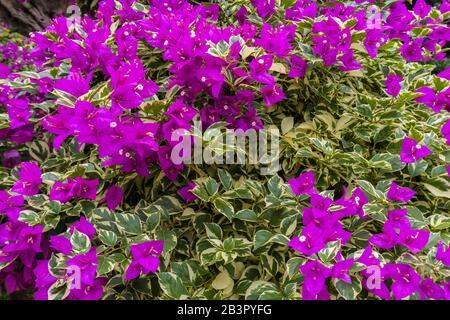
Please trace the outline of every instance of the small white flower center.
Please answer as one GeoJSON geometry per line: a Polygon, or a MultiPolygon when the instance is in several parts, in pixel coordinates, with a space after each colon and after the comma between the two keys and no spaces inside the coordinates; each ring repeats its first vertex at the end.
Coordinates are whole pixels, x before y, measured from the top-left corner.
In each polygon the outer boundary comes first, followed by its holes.
{"type": "Polygon", "coordinates": [[[111,122],[110,125],[111,128],[113,128],[117,127],[117,122],[111,122]]]}

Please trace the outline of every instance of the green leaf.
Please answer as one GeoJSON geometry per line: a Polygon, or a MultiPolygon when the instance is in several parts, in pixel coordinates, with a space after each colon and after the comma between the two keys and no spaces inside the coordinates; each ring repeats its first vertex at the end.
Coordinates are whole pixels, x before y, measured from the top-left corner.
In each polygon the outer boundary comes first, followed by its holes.
{"type": "Polygon", "coordinates": [[[234,182],[232,177],[229,173],[228,171],[222,169],[218,169],[218,172],[219,178],[222,184],[226,190],[230,190],[233,186],[233,182],[234,182]]]}
{"type": "Polygon", "coordinates": [[[409,163],[408,166],[408,170],[409,174],[411,177],[415,177],[420,175],[425,172],[428,167],[428,165],[427,161],[423,160],[420,160],[414,163],[409,163]]]}
{"type": "Polygon", "coordinates": [[[91,246],[90,240],[88,236],[83,233],[79,232],[78,230],[74,230],[70,240],[72,247],[73,252],[77,254],[84,254],[88,252],[90,250],[91,246]]]}
{"type": "Polygon", "coordinates": [[[291,279],[299,273],[299,269],[300,265],[304,262],[304,259],[299,257],[295,257],[290,259],[289,260],[286,264],[286,271],[290,279],[291,279]]]}
{"type": "Polygon", "coordinates": [[[163,253],[164,255],[176,248],[177,242],[177,237],[176,233],[172,230],[156,230],[155,235],[156,239],[165,241],[164,242],[164,248],[163,253]]]}
{"type": "Polygon", "coordinates": [[[39,214],[34,211],[30,210],[22,210],[20,213],[19,220],[26,223],[31,226],[34,226],[40,223],[41,221],[39,214]]]}
{"type": "Polygon", "coordinates": [[[148,217],[146,223],[147,229],[150,231],[152,231],[156,229],[160,224],[161,216],[159,212],[152,212],[148,217]]]}
{"type": "Polygon", "coordinates": [[[223,236],[223,232],[221,228],[218,224],[212,223],[205,223],[205,228],[207,236],[210,239],[215,239],[222,240],[223,236]]]}
{"type": "Polygon", "coordinates": [[[336,289],[341,297],[345,299],[346,300],[356,300],[357,295],[361,292],[361,285],[357,283],[358,282],[354,280],[352,284],[349,284],[340,280],[339,279],[336,283],[336,289]]]}
{"type": "Polygon", "coordinates": [[[27,144],[28,148],[28,151],[32,159],[36,160],[39,164],[43,162],[49,158],[50,151],[48,143],[42,140],[36,140],[36,139],[32,142],[27,144]]]}
{"type": "Polygon", "coordinates": [[[216,210],[228,218],[229,221],[231,221],[234,215],[234,209],[232,205],[227,201],[221,198],[216,198],[213,203],[216,210]]]}
{"type": "Polygon", "coordinates": [[[282,179],[278,176],[273,176],[268,182],[268,188],[271,193],[276,197],[281,197],[282,193],[282,189],[283,183],[282,179]]]}
{"type": "Polygon", "coordinates": [[[231,286],[233,286],[234,282],[232,278],[229,276],[228,272],[224,271],[224,272],[219,273],[214,280],[211,285],[214,289],[219,290],[223,290],[230,287],[231,286]]]}
{"type": "Polygon", "coordinates": [[[266,230],[260,230],[256,232],[254,239],[254,250],[256,250],[268,244],[269,244],[270,238],[272,237],[272,233],[270,231],[266,230]]]}
{"type": "Polygon", "coordinates": [[[380,191],[376,190],[374,186],[369,182],[364,180],[356,180],[357,185],[360,186],[364,193],[369,199],[369,201],[379,198],[377,199],[382,198],[385,196],[380,191]]]}
{"type": "Polygon", "coordinates": [[[270,282],[262,281],[254,281],[247,290],[245,294],[245,300],[279,300],[283,299],[283,294],[275,284],[270,282]]]}
{"type": "Polygon", "coordinates": [[[258,218],[256,214],[253,210],[245,209],[239,211],[235,214],[234,218],[237,219],[250,222],[257,222],[258,220],[258,218]]]}
{"type": "Polygon", "coordinates": [[[448,217],[441,215],[436,214],[429,217],[430,221],[430,227],[435,230],[441,230],[450,228],[450,217],[448,217]]]}
{"type": "Polygon", "coordinates": [[[205,182],[203,182],[197,183],[197,185],[191,192],[197,196],[197,197],[206,202],[209,202],[211,198],[217,194],[219,187],[217,183],[214,179],[210,178],[205,182]]]}
{"type": "Polygon", "coordinates": [[[105,256],[100,255],[96,258],[98,258],[97,272],[97,276],[100,276],[105,275],[109,273],[114,270],[114,265],[115,267],[114,261],[112,261],[109,257],[105,257],[105,256]]]}
{"type": "Polygon", "coordinates": [[[184,286],[180,278],[176,274],[169,272],[160,272],[157,274],[161,288],[165,294],[169,297],[173,299],[180,300],[184,300],[189,298],[189,294],[187,290],[184,286]]]}
{"type": "Polygon", "coordinates": [[[70,285],[67,281],[59,280],[58,279],[48,290],[48,300],[64,300],[70,293],[70,285]]]}
{"type": "Polygon", "coordinates": [[[434,179],[428,180],[427,183],[422,184],[431,192],[432,196],[433,195],[437,197],[448,198],[450,198],[450,182],[444,178],[436,178],[434,179]]]}
{"type": "Polygon", "coordinates": [[[286,134],[287,133],[291,130],[293,129],[294,125],[294,118],[292,117],[284,117],[281,123],[281,128],[282,134],[286,134]]]}
{"type": "Polygon", "coordinates": [[[340,240],[328,243],[326,248],[322,249],[318,254],[319,257],[322,262],[327,263],[331,261],[335,258],[341,247],[341,245],[340,240]]]}
{"type": "Polygon", "coordinates": [[[131,234],[141,234],[142,232],[141,220],[140,219],[137,215],[122,213],[118,214],[116,214],[117,220],[118,225],[123,228],[124,231],[131,234]]]}
{"type": "Polygon", "coordinates": [[[118,236],[113,232],[108,230],[98,230],[98,235],[101,242],[107,246],[112,247],[114,247],[116,244],[118,240],[118,236]]]}

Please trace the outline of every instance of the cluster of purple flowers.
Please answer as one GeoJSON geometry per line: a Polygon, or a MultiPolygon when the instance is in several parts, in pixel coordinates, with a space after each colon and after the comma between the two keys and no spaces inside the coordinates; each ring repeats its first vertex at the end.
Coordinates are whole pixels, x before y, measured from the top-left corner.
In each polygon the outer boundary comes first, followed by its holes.
{"type": "MultiPolygon", "coordinates": [[[[98,255],[97,257],[96,247],[92,247],[89,251],[83,254],[72,254],[72,245],[69,238],[63,235],[49,237],[49,247],[52,252],[62,254],[69,258],[64,262],[67,268],[63,270],[59,270],[58,274],[50,272],[49,259],[38,260],[33,271],[36,278],[35,283],[36,290],[33,297],[37,300],[48,300],[49,289],[58,281],[67,281],[70,291],[66,298],[68,300],[99,300],[103,295],[103,287],[107,279],[97,277],[98,255]]],[[[92,241],[96,232],[94,227],[86,218],[81,217],[79,221],[71,225],[68,229],[68,237],[76,231],[84,234],[92,241]]]]}
{"type": "MultiPolygon", "coordinates": [[[[372,246],[368,245],[358,259],[352,258],[344,259],[340,251],[336,255],[335,262],[331,267],[327,267],[318,260],[316,254],[327,247],[328,243],[338,241],[340,245],[345,245],[350,239],[352,234],[345,230],[340,220],[357,214],[361,219],[368,218],[364,211],[364,205],[368,204],[368,200],[361,188],[356,188],[348,199],[344,196],[336,201],[318,194],[315,188],[315,181],[313,172],[309,171],[297,177],[290,180],[289,184],[296,195],[306,194],[310,196],[311,208],[303,208],[303,228],[300,235],[292,238],[288,245],[309,259],[299,269],[304,278],[302,290],[302,297],[306,300],[326,300],[331,298],[325,283],[328,278],[338,279],[349,284],[353,281],[349,274],[350,270],[356,262],[367,267],[361,271],[363,286],[371,293],[383,299],[390,299],[392,293],[395,299],[401,299],[409,296],[414,293],[419,292],[421,299],[450,299],[450,282],[439,285],[433,282],[430,278],[422,279],[412,267],[406,264],[385,264],[373,254],[372,246]],[[378,284],[373,284],[371,278],[373,270],[377,270],[376,279],[378,284]],[[385,283],[387,279],[392,279],[391,290],[385,283]]],[[[383,227],[383,233],[373,235],[369,240],[370,244],[381,249],[391,249],[397,245],[405,247],[414,254],[420,252],[429,242],[430,232],[426,230],[412,229],[411,224],[407,216],[407,209],[388,211],[388,218],[383,227]]],[[[386,195],[389,200],[397,202],[406,202],[416,195],[415,191],[408,188],[401,188],[393,181],[386,195]]],[[[447,267],[450,263],[450,252],[441,241],[438,246],[435,258],[440,261],[447,267]]]]}
{"type": "MultiPolygon", "coordinates": [[[[0,272],[0,278],[4,284],[8,294],[35,287],[38,289],[35,294],[35,299],[46,299],[48,295],[48,289],[58,280],[70,278],[71,274],[61,278],[51,274],[48,267],[49,258],[52,252],[61,253],[70,257],[72,250],[71,240],[63,235],[44,237],[44,229],[42,225],[31,226],[19,220],[20,212],[26,208],[24,196],[32,196],[38,194],[42,181],[42,174],[35,162],[21,162],[18,173],[19,179],[8,192],[0,190],[0,215],[5,215],[7,220],[0,225],[0,264],[2,268],[0,272]]],[[[86,254],[71,257],[66,263],[69,268],[75,266],[80,270],[81,287],[72,290],[66,299],[100,299],[103,294],[103,287],[105,279],[96,279],[97,261],[95,246],[86,254]]],[[[96,200],[96,188],[98,180],[87,180],[76,176],[75,180],[69,178],[67,183],[55,182],[50,192],[50,200],[58,200],[63,203],[71,200],[74,196],[92,200],[96,200]]],[[[75,230],[86,235],[92,241],[96,232],[94,227],[87,219],[82,216],[79,221],[71,225],[68,230],[69,237],[75,230]]],[[[113,185],[106,194],[104,200],[109,208],[113,211],[120,203],[123,193],[120,187],[113,185]]]]}

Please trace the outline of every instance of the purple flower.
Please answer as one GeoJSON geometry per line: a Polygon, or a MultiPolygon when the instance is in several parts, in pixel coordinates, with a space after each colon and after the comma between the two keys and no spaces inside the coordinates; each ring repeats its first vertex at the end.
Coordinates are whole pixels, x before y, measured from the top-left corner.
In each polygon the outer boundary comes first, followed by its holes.
{"type": "Polygon", "coordinates": [[[399,228],[404,227],[405,229],[409,229],[411,225],[411,223],[407,217],[407,213],[408,214],[407,209],[402,209],[396,210],[392,210],[388,211],[388,220],[391,225],[395,228],[399,228]]]}
{"type": "Polygon", "coordinates": [[[450,80],[450,67],[441,72],[435,75],[438,77],[443,78],[449,80],[450,80]]]}
{"type": "Polygon", "coordinates": [[[28,101],[24,99],[13,99],[8,101],[5,106],[7,110],[10,122],[10,128],[15,129],[28,124],[31,114],[28,101]]]}
{"type": "Polygon", "coordinates": [[[96,274],[98,261],[97,259],[96,248],[92,247],[88,253],[80,255],[75,256],[67,261],[66,265],[70,267],[73,266],[80,270],[80,280],[82,284],[89,285],[93,285],[96,274]]]}
{"type": "Polygon", "coordinates": [[[410,200],[417,193],[413,190],[408,188],[402,188],[398,186],[395,182],[392,182],[390,187],[387,193],[387,199],[389,200],[401,202],[406,202],[410,200]]]}
{"type": "Polygon", "coordinates": [[[50,239],[50,247],[56,251],[62,253],[66,255],[70,255],[72,250],[72,246],[70,241],[71,240],[63,236],[51,236],[50,239]]]}
{"type": "Polygon", "coordinates": [[[245,5],[241,5],[240,9],[237,11],[235,16],[238,21],[241,25],[245,23],[247,19],[248,11],[245,5]]]}
{"type": "Polygon", "coordinates": [[[288,77],[295,78],[300,78],[305,76],[308,66],[307,62],[300,57],[294,54],[291,58],[291,68],[289,72],[288,77]]]}
{"type": "Polygon", "coordinates": [[[436,93],[432,88],[426,87],[421,87],[414,92],[418,93],[422,93],[422,95],[416,98],[415,101],[422,103],[429,107],[438,114],[441,110],[436,104],[437,97],[436,93]]]}
{"type": "Polygon", "coordinates": [[[437,248],[436,259],[441,261],[445,266],[449,267],[450,265],[450,247],[445,248],[445,246],[442,240],[439,243],[437,248]]]}
{"type": "Polygon", "coordinates": [[[343,65],[338,68],[343,71],[347,71],[358,70],[362,68],[362,66],[354,57],[354,52],[352,51],[347,51],[340,57],[340,61],[343,65]]]}
{"type": "Polygon", "coordinates": [[[268,53],[273,54],[280,58],[284,58],[289,55],[292,48],[290,42],[294,40],[296,27],[293,25],[290,26],[286,25],[279,25],[275,28],[271,25],[267,23],[263,23],[261,30],[261,38],[255,41],[255,45],[260,46],[268,53]]]}
{"type": "Polygon", "coordinates": [[[17,221],[18,218],[20,213],[20,207],[24,205],[24,200],[23,196],[19,195],[20,196],[11,196],[6,192],[2,190],[0,190],[0,213],[4,213],[11,221],[17,221]]]}
{"type": "Polygon", "coordinates": [[[285,14],[286,19],[290,20],[299,21],[303,19],[304,17],[315,18],[317,14],[318,9],[317,4],[315,1],[307,0],[297,0],[293,7],[289,8],[286,9],[286,16],[285,14]]]}
{"type": "Polygon", "coordinates": [[[170,105],[168,109],[164,114],[168,116],[172,119],[174,120],[178,120],[186,123],[191,121],[197,113],[198,113],[196,109],[190,107],[181,102],[182,101],[177,100],[176,102],[170,105]]]}
{"type": "Polygon", "coordinates": [[[33,273],[36,279],[35,285],[38,290],[34,293],[34,300],[48,300],[48,290],[58,279],[52,275],[49,271],[48,260],[38,260],[35,269],[34,267],[33,273]]]}
{"type": "Polygon", "coordinates": [[[133,260],[129,266],[126,271],[125,277],[128,282],[137,278],[142,274],[146,275],[150,273],[155,273],[159,267],[160,261],[158,257],[162,252],[164,244],[162,240],[157,240],[155,241],[148,241],[143,243],[130,246],[130,250],[133,256],[133,260]]]}
{"type": "Polygon", "coordinates": [[[9,67],[1,63],[0,64],[0,79],[4,79],[8,77],[10,75],[11,71],[9,67]]]}
{"type": "Polygon", "coordinates": [[[440,112],[439,110],[445,109],[446,111],[450,111],[450,87],[449,87],[444,91],[438,92],[433,110],[436,112],[440,112]]]}
{"type": "Polygon", "coordinates": [[[5,151],[2,156],[2,165],[7,168],[13,168],[21,162],[21,157],[19,152],[15,149],[12,149],[5,151]]]}
{"type": "Polygon", "coordinates": [[[419,292],[420,295],[422,300],[427,300],[425,299],[430,298],[436,300],[440,300],[445,299],[445,293],[444,289],[437,284],[430,278],[426,278],[420,283],[419,292]]]}
{"type": "Polygon", "coordinates": [[[20,180],[15,183],[11,189],[11,191],[22,195],[29,196],[33,196],[39,192],[39,187],[42,183],[41,172],[39,168],[35,162],[23,162],[20,166],[20,170],[18,173],[20,180]]]}
{"type": "Polygon", "coordinates": [[[91,180],[87,180],[76,176],[75,181],[75,186],[74,190],[75,194],[77,197],[91,200],[95,200],[96,198],[96,188],[99,183],[98,179],[91,180]]]}
{"type": "Polygon", "coordinates": [[[288,183],[290,186],[293,192],[298,196],[304,194],[312,195],[317,193],[315,189],[314,189],[316,181],[315,182],[314,173],[311,171],[307,171],[299,176],[298,178],[294,178],[290,179],[288,183]]]}
{"type": "Polygon", "coordinates": [[[397,245],[398,244],[400,240],[400,236],[399,235],[396,231],[396,229],[389,220],[384,224],[383,229],[383,233],[379,234],[371,235],[373,236],[369,239],[369,243],[383,249],[390,249],[397,245]]]}
{"type": "Polygon", "coordinates": [[[122,200],[123,196],[123,189],[121,188],[116,185],[112,185],[109,189],[105,196],[104,200],[106,203],[108,208],[113,211],[118,207],[122,200]]]}
{"type": "Polygon", "coordinates": [[[385,267],[387,277],[393,279],[392,290],[395,299],[399,300],[409,296],[417,291],[419,288],[421,278],[415,271],[413,268],[406,264],[387,264],[385,267]]]}
{"type": "Polygon", "coordinates": [[[91,283],[93,284],[82,284],[80,289],[72,289],[67,299],[70,300],[99,300],[102,298],[103,294],[103,287],[104,283],[103,279],[96,279],[91,283]]]}
{"type": "Polygon", "coordinates": [[[424,57],[422,55],[422,48],[423,38],[418,38],[410,42],[405,42],[400,49],[400,52],[407,62],[416,62],[423,61],[424,57]]]}
{"type": "Polygon", "coordinates": [[[75,72],[68,75],[68,79],[57,79],[55,85],[55,89],[57,89],[69,93],[73,96],[77,98],[89,92],[90,87],[91,75],[90,75],[85,79],[80,72],[75,72]]]}
{"type": "Polygon", "coordinates": [[[265,18],[275,13],[275,0],[251,0],[252,6],[256,7],[258,15],[262,18],[265,18]]]}
{"type": "Polygon", "coordinates": [[[367,29],[365,30],[366,34],[366,37],[364,41],[364,45],[369,55],[372,59],[376,57],[378,53],[378,48],[386,43],[386,39],[387,37],[383,35],[383,33],[378,29],[367,29]]]}
{"type": "Polygon", "coordinates": [[[416,141],[408,137],[405,137],[402,144],[402,150],[400,154],[400,160],[405,163],[414,163],[419,160],[431,154],[431,150],[426,147],[427,146],[418,145],[416,141]]]}
{"type": "Polygon", "coordinates": [[[331,275],[331,270],[323,265],[316,260],[312,260],[314,261],[309,261],[300,267],[299,270],[303,275],[304,277],[303,289],[306,289],[310,294],[314,296],[320,292],[324,288],[325,284],[325,280],[331,275]]]}
{"type": "Polygon", "coordinates": [[[323,287],[318,294],[313,294],[309,291],[307,287],[303,286],[302,289],[302,299],[307,301],[310,300],[329,300],[332,298],[331,297],[325,285],[323,287]]]}
{"type": "Polygon", "coordinates": [[[246,132],[251,129],[256,130],[263,129],[264,125],[261,119],[257,114],[257,112],[255,108],[250,106],[247,111],[243,116],[236,120],[235,119],[234,117],[230,117],[227,121],[233,124],[236,129],[240,129],[246,132]]]}
{"type": "Polygon", "coordinates": [[[430,234],[431,233],[425,230],[406,230],[401,234],[402,240],[401,238],[400,244],[406,247],[413,253],[417,253],[421,251],[427,244],[429,240],[430,234]]]}
{"type": "Polygon", "coordinates": [[[250,62],[250,75],[252,79],[258,82],[270,85],[275,83],[275,77],[267,73],[270,69],[273,63],[273,57],[270,55],[265,55],[258,58],[256,58],[250,62]]]}
{"type": "Polygon", "coordinates": [[[53,200],[51,201],[57,200],[63,203],[70,202],[68,201],[72,200],[75,195],[75,184],[74,180],[69,178],[66,183],[61,183],[60,181],[56,181],[50,191],[49,200],[53,200]]]}
{"type": "Polygon", "coordinates": [[[310,200],[310,204],[315,208],[325,210],[325,211],[329,209],[329,208],[333,202],[334,201],[330,198],[321,196],[322,195],[316,194],[312,194],[310,200]]]}
{"type": "Polygon", "coordinates": [[[390,95],[394,97],[397,97],[401,89],[401,87],[400,82],[404,79],[400,76],[393,74],[389,74],[386,79],[385,84],[387,88],[386,92],[390,95]]]}
{"type": "Polygon", "coordinates": [[[265,104],[269,107],[285,99],[286,97],[281,88],[276,85],[277,84],[271,84],[273,85],[268,85],[262,88],[261,91],[265,104]]]}
{"type": "Polygon", "coordinates": [[[374,265],[379,266],[381,263],[381,261],[377,258],[374,256],[372,247],[370,245],[365,248],[365,249],[358,260],[356,261],[363,264],[367,266],[372,266],[374,265]]]}
{"type": "Polygon", "coordinates": [[[354,189],[350,198],[349,199],[345,199],[346,189],[344,186],[344,195],[334,203],[337,205],[345,207],[344,208],[334,212],[333,214],[337,216],[339,219],[356,214],[362,219],[367,218],[367,216],[364,211],[364,206],[369,202],[367,197],[363,191],[358,187],[354,189]]]}
{"type": "Polygon", "coordinates": [[[301,253],[308,256],[318,252],[326,246],[324,239],[322,237],[322,231],[313,224],[309,224],[302,229],[301,235],[293,238],[289,241],[288,246],[301,253]]]}
{"type": "Polygon", "coordinates": [[[53,147],[58,150],[59,148],[66,138],[70,136],[73,133],[71,127],[70,129],[66,120],[66,119],[70,119],[74,118],[74,109],[63,106],[58,106],[57,113],[54,115],[47,115],[41,122],[42,126],[49,132],[57,136],[53,142],[53,147]]]}
{"type": "Polygon", "coordinates": [[[441,131],[441,132],[443,136],[446,140],[446,144],[450,146],[450,119],[442,126],[441,131]]]}
{"type": "Polygon", "coordinates": [[[432,8],[433,7],[429,5],[424,1],[426,0],[417,0],[414,6],[414,13],[423,19],[424,18],[428,15],[432,8]]]}
{"type": "Polygon", "coordinates": [[[10,253],[18,256],[23,264],[31,269],[37,253],[42,252],[41,245],[41,241],[42,237],[43,227],[38,225],[34,227],[25,226],[19,231],[16,242],[10,243],[3,247],[2,251],[5,253],[10,253]]]}
{"type": "Polygon", "coordinates": [[[189,182],[188,184],[178,190],[178,194],[182,197],[186,204],[196,200],[197,198],[197,196],[192,193],[191,190],[193,190],[196,186],[197,185],[193,182],[189,182]]]}
{"type": "Polygon", "coordinates": [[[367,217],[364,212],[364,206],[369,203],[369,201],[367,197],[360,187],[356,187],[358,188],[355,188],[349,200],[352,203],[357,207],[356,214],[358,214],[361,219],[365,218],[367,217]]]}
{"type": "Polygon", "coordinates": [[[331,277],[334,278],[339,279],[347,283],[351,284],[352,282],[351,277],[350,279],[349,272],[350,268],[354,265],[354,259],[349,259],[345,260],[339,261],[332,267],[331,273],[331,277]]]}
{"type": "Polygon", "coordinates": [[[79,221],[73,224],[69,227],[69,231],[71,234],[76,230],[86,235],[91,240],[93,240],[94,234],[95,236],[96,231],[95,227],[83,216],[81,216],[79,221]]]}

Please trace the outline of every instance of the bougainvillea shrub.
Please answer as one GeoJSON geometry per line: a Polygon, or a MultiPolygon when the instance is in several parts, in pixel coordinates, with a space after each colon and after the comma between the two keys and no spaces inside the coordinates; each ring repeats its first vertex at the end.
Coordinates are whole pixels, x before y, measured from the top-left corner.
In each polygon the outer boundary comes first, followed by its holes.
{"type": "MultiPolygon", "coordinates": [[[[280,0],[224,1],[200,4],[181,0],[102,0],[95,15],[57,17],[45,31],[33,33],[21,47],[7,42],[1,45],[0,88],[0,290],[2,298],[67,299],[347,299],[450,299],[450,72],[446,55],[449,38],[450,1],[445,0],[432,6],[425,1],[338,1],[280,0]],[[272,129],[277,132],[276,170],[269,173],[261,170],[267,159],[250,162],[252,143],[246,142],[243,162],[174,161],[174,152],[186,136],[194,150],[200,143],[217,151],[227,143],[219,139],[226,130],[240,130],[240,135],[272,129]],[[184,137],[173,135],[182,129],[184,137]]],[[[183,148],[183,161],[192,156],[183,148]]]]}

